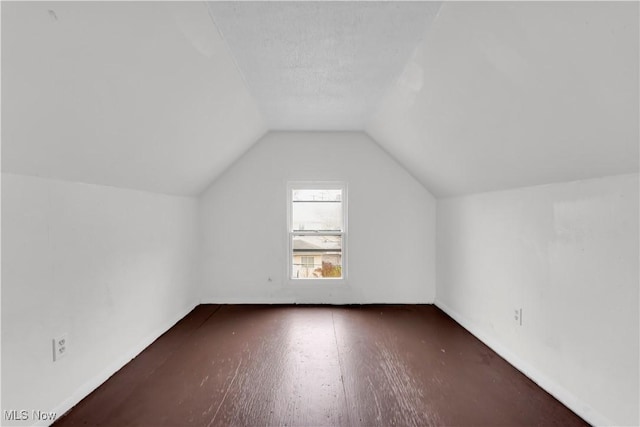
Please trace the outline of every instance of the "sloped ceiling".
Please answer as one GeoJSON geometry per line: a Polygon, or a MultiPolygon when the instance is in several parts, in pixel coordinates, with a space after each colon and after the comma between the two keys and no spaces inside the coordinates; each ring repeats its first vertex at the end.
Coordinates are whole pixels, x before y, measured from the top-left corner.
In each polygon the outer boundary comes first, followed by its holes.
{"type": "Polygon", "coordinates": [[[205,2],[2,2],[2,171],[180,195],[196,195],[266,131],[265,124],[236,67],[226,45],[213,25],[205,2]]]}
{"type": "Polygon", "coordinates": [[[422,39],[440,6],[440,2],[302,2],[209,2],[213,19],[230,47],[254,97],[260,107],[270,129],[303,130],[361,130],[382,96],[400,74],[415,48],[422,39]]]}
{"type": "Polygon", "coordinates": [[[638,3],[592,2],[469,2],[445,2],[429,32],[406,66],[402,75],[389,91],[366,128],[369,134],[438,197],[637,172],[639,156],[638,64],[639,56],[638,3]]]}
{"type": "Polygon", "coordinates": [[[211,3],[199,2],[2,2],[2,171],[181,195],[196,195],[268,130],[364,130],[438,197],[634,172],[638,172],[638,38],[638,2],[396,2],[392,3],[358,2],[211,3]]]}

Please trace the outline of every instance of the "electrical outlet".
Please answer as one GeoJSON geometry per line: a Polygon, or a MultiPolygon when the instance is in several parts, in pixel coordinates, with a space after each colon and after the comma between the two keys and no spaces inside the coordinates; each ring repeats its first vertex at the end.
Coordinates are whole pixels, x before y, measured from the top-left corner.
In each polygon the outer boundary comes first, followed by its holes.
{"type": "Polygon", "coordinates": [[[64,357],[68,352],[68,337],[66,333],[52,340],[53,346],[53,360],[56,361],[64,357]]]}
{"type": "Polygon", "coordinates": [[[515,310],[514,320],[520,325],[518,326],[522,326],[522,308],[520,308],[515,310]]]}

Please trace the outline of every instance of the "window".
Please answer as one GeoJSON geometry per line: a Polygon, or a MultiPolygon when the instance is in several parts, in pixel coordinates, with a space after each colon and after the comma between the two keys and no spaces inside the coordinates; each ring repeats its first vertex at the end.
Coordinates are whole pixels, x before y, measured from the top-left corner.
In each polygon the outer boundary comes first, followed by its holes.
{"type": "Polygon", "coordinates": [[[346,207],[346,188],[343,184],[335,183],[296,183],[289,185],[288,208],[289,230],[289,269],[292,279],[345,279],[346,207]]]}

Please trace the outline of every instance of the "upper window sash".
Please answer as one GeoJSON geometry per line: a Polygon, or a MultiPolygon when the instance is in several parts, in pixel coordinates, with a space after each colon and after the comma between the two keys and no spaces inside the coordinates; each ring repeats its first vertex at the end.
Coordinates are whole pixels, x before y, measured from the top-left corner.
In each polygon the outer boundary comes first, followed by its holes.
{"type": "Polygon", "coordinates": [[[288,228],[290,232],[317,232],[330,233],[346,231],[346,208],[345,204],[346,188],[341,184],[316,182],[312,183],[289,184],[289,197],[288,228]]]}

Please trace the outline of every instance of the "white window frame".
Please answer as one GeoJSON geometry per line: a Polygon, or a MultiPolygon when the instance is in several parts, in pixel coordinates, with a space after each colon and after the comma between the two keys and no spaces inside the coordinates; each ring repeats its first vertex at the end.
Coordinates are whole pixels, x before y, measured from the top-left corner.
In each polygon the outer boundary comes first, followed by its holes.
{"type": "Polygon", "coordinates": [[[302,284],[308,284],[312,285],[321,284],[327,285],[328,283],[345,284],[347,280],[348,268],[347,246],[348,236],[348,191],[346,182],[336,181],[293,181],[287,183],[287,223],[286,227],[287,231],[287,271],[286,276],[289,283],[298,286],[302,284]],[[298,189],[323,190],[340,189],[342,192],[342,201],[343,231],[323,232],[323,235],[337,235],[342,237],[341,258],[341,269],[342,277],[338,278],[297,278],[293,277],[293,237],[300,235],[317,235],[316,232],[293,231],[292,211],[293,205],[293,191],[298,189]]]}

